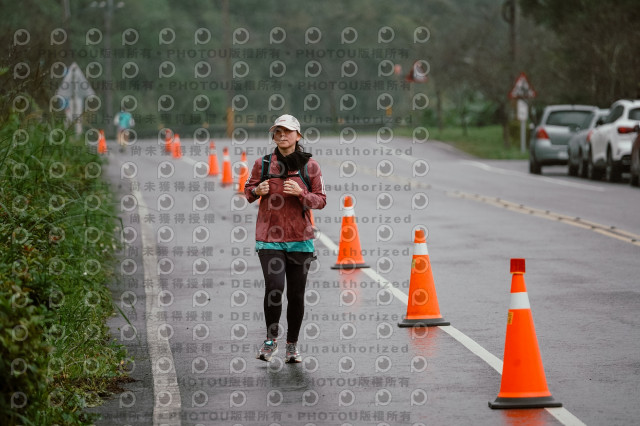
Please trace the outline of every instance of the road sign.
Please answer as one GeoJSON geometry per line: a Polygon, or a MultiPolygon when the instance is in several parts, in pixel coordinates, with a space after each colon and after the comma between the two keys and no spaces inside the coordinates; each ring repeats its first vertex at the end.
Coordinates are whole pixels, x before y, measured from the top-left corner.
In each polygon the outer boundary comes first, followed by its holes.
{"type": "Polygon", "coordinates": [[[510,99],[528,99],[535,98],[537,94],[524,72],[521,72],[515,82],[513,87],[508,95],[510,99]]]}
{"type": "Polygon", "coordinates": [[[429,73],[429,64],[423,60],[418,60],[420,61],[415,61],[405,79],[405,80],[409,82],[420,83],[426,83],[428,80],[427,74],[429,73]]]}
{"type": "Polygon", "coordinates": [[[68,123],[75,122],[75,129],[77,134],[82,133],[82,124],[80,118],[83,112],[83,100],[90,96],[95,96],[95,92],[87,80],[79,66],[74,62],[69,68],[58,89],[56,95],[63,97],[66,101],[67,108],[64,108],[68,123]]]}
{"type": "Polygon", "coordinates": [[[69,68],[60,85],[56,93],[56,94],[68,99],[76,96],[82,99],[95,94],[95,92],[86,78],[78,65],[74,62],[69,68]]]}

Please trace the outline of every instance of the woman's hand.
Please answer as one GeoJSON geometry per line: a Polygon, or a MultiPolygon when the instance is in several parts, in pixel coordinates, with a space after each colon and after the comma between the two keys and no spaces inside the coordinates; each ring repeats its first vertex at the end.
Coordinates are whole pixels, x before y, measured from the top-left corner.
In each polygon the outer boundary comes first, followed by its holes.
{"type": "Polygon", "coordinates": [[[303,191],[298,184],[298,183],[292,180],[287,179],[284,183],[283,188],[283,193],[289,195],[297,196],[301,195],[303,191]]]}
{"type": "Polygon", "coordinates": [[[256,186],[255,191],[254,189],[256,195],[261,196],[265,195],[269,193],[269,180],[265,180],[258,185],[256,186]]]}

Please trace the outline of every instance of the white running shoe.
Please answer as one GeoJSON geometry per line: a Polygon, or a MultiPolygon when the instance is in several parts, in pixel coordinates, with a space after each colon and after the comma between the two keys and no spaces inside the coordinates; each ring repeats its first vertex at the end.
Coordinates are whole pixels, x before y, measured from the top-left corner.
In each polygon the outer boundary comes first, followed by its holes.
{"type": "Polygon", "coordinates": [[[257,353],[256,358],[264,361],[269,362],[273,356],[277,353],[278,349],[277,341],[273,340],[265,340],[257,353]]]}
{"type": "Polygon", "coordinates": [[[297,348],[297,344],[295,343],[287,343],[286,346],[286,355],[285,362],[288,363],[299,363],[302,361],[301,356],[297,348]]]}

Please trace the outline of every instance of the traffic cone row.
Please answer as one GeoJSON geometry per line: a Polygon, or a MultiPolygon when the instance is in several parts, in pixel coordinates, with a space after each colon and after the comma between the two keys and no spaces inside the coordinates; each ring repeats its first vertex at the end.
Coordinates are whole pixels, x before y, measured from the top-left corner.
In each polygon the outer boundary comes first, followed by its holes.
{"type": "MultiPolygon", "coordinates": [[[[561,403],[554,400],[548,388],[540,353],[524,278],[525,266],[525,259],[511,259],[511,299],[508,315],[500,390],[496,399],[488,404],[491,409],[562,407],[561,403]]],[[[451,324],[441,316],[424,229],[416,229],[414,237],[414,250],[411,263],[409,293],[405,319],[398,323],[398,327],[416,327],[447,326],[451,324]]],[[[332,269],[351,269],[368,268],[362,253],[353,200],[350,196],[345,196],[343,214],[337,260],[332,269]]],[[[223,148],[223,161],[221,183],[223,187],[233,185],[232,169],[228,147],[223,148]]],[[[171,152],[174,158],[180,158],[182,154],[179,135],[167,131],[165,141],[166,152],[171,152]]],[[[238,175],[237,192],[242,193],[249,174],[246,154],[243,150],[238,175]]],[[[209,152],[209,175],[215,176],[220,173],[214,142],[211,140],[209,152]]],[[[98,144],[98,153],[107,153],[106,140],[101,129],[98,144]]]]}
{"type": "MultiPolygon", "coordinates": [[[[221,173],[214,140],[211,140],[209,145],[208,164],[208,176],[217,176],[221,174],[221,182],[222,186],[229,186],[233,184],[233,173],[228,147],[223,148],[223,156],[222,173],[221,173]]],[[[166,152],[172,155],[173,158],[182,158],[182,152],[181,142],[179,134],[173,132],[169,129],[165,130],[165,142],[164,147],[166,152]]],[[[240,168],[237,179],[237,184],[238,192],[243,192],[246,181],[249,176],[249,171],[246,154],[244,150],[241,157],[240,168]]],[[[98,151],[101,153],[106,152],[106,144],[104,141],[104,134],[102,130],[98,146],[98,151]]]]}
{"type": "MultiPolygon", "coordinates": [[[[493,409],[561,407],[563,405],[553,398],[548,388],[545,376],[524,279],[525,267],[525,259],[511,259],[512,282],[511,287],[511,299],[508,316],[502,376],[500,390],[495,401],[487,403],[493,409]]],[[[451,325],[441,317],[426,241],[425,230],[419,229],[415,231],[414,250],[411,264],[410,281],[406,317],[397,325],[401,327],[422,327],[451,325]]],[[[332,269],[351,269],[368,267],[363,259],[353,205],[352,197],[346,196],[344,200],[344,208],[337,262],[332,269]]]]}

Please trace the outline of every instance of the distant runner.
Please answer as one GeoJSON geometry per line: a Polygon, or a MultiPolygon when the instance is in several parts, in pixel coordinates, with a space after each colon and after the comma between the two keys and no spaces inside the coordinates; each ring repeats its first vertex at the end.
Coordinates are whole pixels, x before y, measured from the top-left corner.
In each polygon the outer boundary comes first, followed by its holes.
{"type": "Polygon", "coordinates": [[[134,126],[135,122],[132,114],[126,111],[119,111],[114,118],[114,125],[118,126],[117,133],[117,138],[120,152],[124,152],[125,144],[128,140],[128,130],[134,126]]]}

